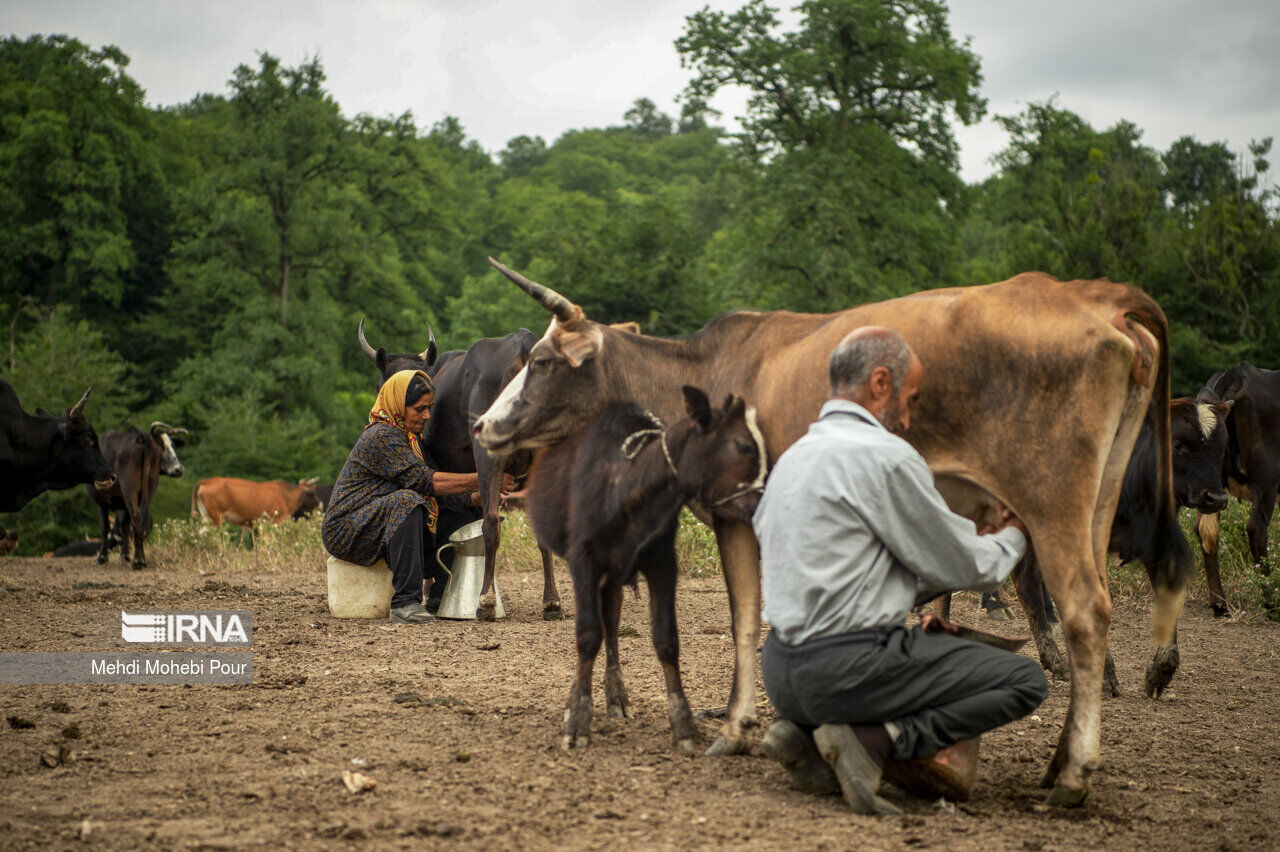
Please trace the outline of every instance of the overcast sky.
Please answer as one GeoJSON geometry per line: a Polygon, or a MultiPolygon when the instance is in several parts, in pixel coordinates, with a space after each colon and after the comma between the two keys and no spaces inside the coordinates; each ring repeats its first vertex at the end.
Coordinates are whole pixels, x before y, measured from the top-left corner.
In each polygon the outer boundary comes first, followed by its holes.
{"type": "MultiPolygon", "coordinates": [[[[235,65],[255,62],[256,51],[271,52],[291,65],[319,54],[333,94],[347,115],[413,113],[421,127],[454,114],[487,150],[498,151],[517,134],[540,135],[550,142],[567,129],[616,125],[635,98],[649,97],[671,114],[679,114],[674,100],[689,78],[672,45],[688,15],[707,4],[698,0],[382,0],[358,4],[330,0],[166,2],[159,0],[0,0],[3,26],[16,35],[67,33],[95,47],[114,43],[133,59],[130,70],[156,106],[184,102],[200,92],[224,92],[235,65]]],[[[970,36],[981,61],[989,115],[1011,114],[1051,96],[1101,130],[1123,117],[1144,130],[1144,142],[1161,150],[1185,134],[1242,150],[1249,140],[1280,133],[1280,2],[1270,0],[951,0],[952,28],[957,37],[970,36]]],[[[989,118],[973,128],[958,127],[964,179],[974,181],[990,173],[989,157],[1006,143],[1003,133],[989,118]]],[[[715,101],[727,124],[746,100],[738,93],[715,101]]],[[[712,0],[714,8],[737,9],[745,0],[712,0]]]]}

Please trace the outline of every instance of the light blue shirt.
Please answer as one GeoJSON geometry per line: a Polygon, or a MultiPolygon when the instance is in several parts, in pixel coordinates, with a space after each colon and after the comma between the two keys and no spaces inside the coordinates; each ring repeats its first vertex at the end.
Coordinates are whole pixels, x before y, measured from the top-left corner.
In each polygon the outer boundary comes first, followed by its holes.
{"type": "Polygon", "coordinates": [[[1026,551],[1026,538],[1013,526],[992,535],[978,536],[973,522],[949,510],[923,457],[906,441],[888,431],[864,407],[843,399],[828,400],[806,434],[783,453],[772,470],[752,522],[761,548],[765,617],[780,640],[792,644],[873,627],[901,624],[921,592],[994,588],[1004,580],[1026,551]]]}

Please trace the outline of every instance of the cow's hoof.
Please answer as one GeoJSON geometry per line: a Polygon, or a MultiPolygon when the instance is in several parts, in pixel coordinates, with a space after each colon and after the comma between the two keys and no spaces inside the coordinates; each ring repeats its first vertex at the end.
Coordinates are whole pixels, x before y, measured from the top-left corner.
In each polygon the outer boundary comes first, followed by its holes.
{"type": "Polygon", "coordinates": [[[108,559],[106,555],[99,555],[96,559],[96,564],[103,565],[107,563],[108,559]]]}
{"type": "Polygon", "coordinates": [[[1102,694],[1103,698],[1117,698],[1121,697],[1121,692],[1117,681],[1113,679],[1104,680],[1102,687],[1102,694]]]}
{"type": "Polygon", "coordinates": [[[631,719],[634,715],[625,701],[620,703],[610,703],[607,708],[607,713],[610,718],[625,719],[631,719]]]}
{"type": "Polygon", "coordinates": [[[477,608],[476,613],[476,620],[486,622],[492,622],[496,621],[496,601],[492,599],[482,599],[477,608]]]}
{"type": "Polygon", "coordinates": [[[573,736],[567,735],[562,738],[561,744],[561,748],[567,752],[588,747],[590,743],[590,739],[589,735],[579,736],[573,736]]]}
{"type": "Polygon", "coordinates": [[[133,562],[131,566],[133,570],[142,570],[148,567],[146,562],[133,562]]]}
{"type": "Polygon", "coordinates": [[[1068,808],[1078,807],[1084,802],[1088,795],[1087,788],[1074,789],[1062,786],[1055,786],[1050,792],[1046,801],[1051,807],[1068,808]]]}
{"type": "Polygon", "coordinates": [[[1145,680],[1145,693],[1147,697],[1159,699],[1168,686],[1177,670],[1180,661],[1178,649],[1175,645],[1172,649],[1158,649],[1152,661],[1147,670],[1145,680]]]}
{"type": "Polygon", "coordinates": [[[1227,617],[1229,614],[1229,610],[1225,604],[1215,603],[1211,605],[1213,616],[1215,618],[1227,617]]]}
{"type": "Polygon", "coordinates": [[[709,757],[720,757],[744,754],[748,752],[749,746],[744,738],[730,738],[721,733],[704,754],[709,757]]]}
{"type": "Polygon", "coordinates": [[[985,617],[990,620],[1003,622],[1015,620],[1012,610],[1004,605],[987,610],[983,610],[985,617]]]}
{"type": "Polygon", "coordinates": [[[564,614],[561,605],[559,601],[551,601],[544,604],[542,617],[544,621],[552,621],[563,620],[564,614]]]}
{"type": "Polygon", "coordinates": [[[675,745],[680,752],[689,755],[694,755],[697,750],[697,742],[693,739],[684,739],[676,741],[675,745]]]}

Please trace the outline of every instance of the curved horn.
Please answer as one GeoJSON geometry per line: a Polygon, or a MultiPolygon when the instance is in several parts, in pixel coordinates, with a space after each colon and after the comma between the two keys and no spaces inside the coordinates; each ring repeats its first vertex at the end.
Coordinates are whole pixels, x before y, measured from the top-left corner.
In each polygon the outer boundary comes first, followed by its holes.
{"type": "Polygon", "coordinates": [[[83,415],[84,407],[90,395],[91,387],[85,390],[85,392],[81,399],[68,411],[67,416],[69,420],[75,420],[80,419],[83,415]]]}
{"type": "Polygon", "coordinates": [[[189,434],[185,428],[173,427],[161,421],[154,421],[150,426],[148,431],[154,432],[159,428],[162,433],[175,434],[189,434]]]}
{"type": "Polygon", "coordinates": [[[429,322],[426,322],[429,340],[428,347],[420,353],[418,357],[424,360],[428,366],[432,365],[436,359],[437,349],[436,340],[429,322]]]}
{"type": "Polygon", "coordinates": [[[362,350],[369,359],[377,364],[376,352],[374,348],[370,346],[365,337],[363,329],[364,319],[363,316],[359,322],[358,331],[358,340],[362,350]]]}
{"type": "Polygon", "coordinates": [[[510,269],[490,256],[487,260],[505,276],[556,316],[559,321],[567,323],[582,317],[581,309],[554,290],[537,283],[510,269]]]}

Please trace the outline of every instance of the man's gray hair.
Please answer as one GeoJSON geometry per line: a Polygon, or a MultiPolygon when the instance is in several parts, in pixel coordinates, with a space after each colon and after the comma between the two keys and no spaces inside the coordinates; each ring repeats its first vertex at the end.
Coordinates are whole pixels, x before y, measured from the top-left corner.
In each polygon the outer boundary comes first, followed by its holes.
{"type": "Polygon", "coordinates": [[[892,389],[895,394],[900,392],[911,364],[911,349],[900,335],[888,328],[871,330],[851,340],[847,337],[832,352],[829,364],[829,375],[832,393],[836,395],[848,395],[868,382],[875,368],[886,367],[889,371],[892,389]]]}

